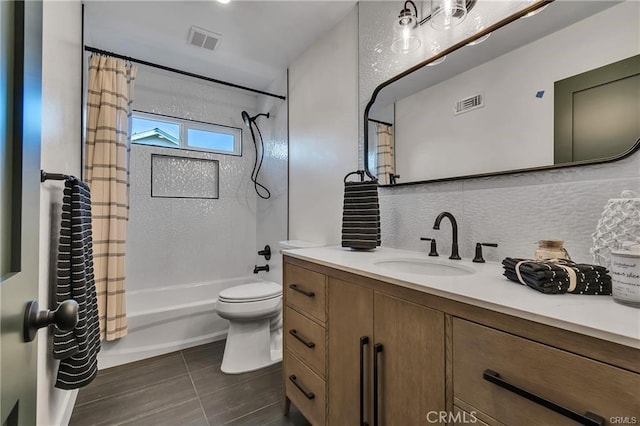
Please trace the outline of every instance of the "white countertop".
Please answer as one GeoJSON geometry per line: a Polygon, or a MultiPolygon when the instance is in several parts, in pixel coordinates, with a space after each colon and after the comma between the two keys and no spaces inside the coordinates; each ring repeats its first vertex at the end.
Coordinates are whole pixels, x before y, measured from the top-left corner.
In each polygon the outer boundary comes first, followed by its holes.
{"type": "Polygon", "coordinates": [[[335,246],[326,247],[283,250],[283,254],[300,259],[314,262],[326,266],[428,293],[548,325],[640,349],[640,310],[616,303],[611,296],[601,296],[566,294],[545,294],[507,279],[502,275],[503,269],[501,264],[492,262],[474,264],[470,259],[450,260],[445,256],[432,258],[423,253],[381,247],[369,252],[356,251],[335,246]],[[455,276],[434,276],[395,271],[375,264],[379,260],[412,259],[438,262],[475,270],[474,274],[455,276]]]}

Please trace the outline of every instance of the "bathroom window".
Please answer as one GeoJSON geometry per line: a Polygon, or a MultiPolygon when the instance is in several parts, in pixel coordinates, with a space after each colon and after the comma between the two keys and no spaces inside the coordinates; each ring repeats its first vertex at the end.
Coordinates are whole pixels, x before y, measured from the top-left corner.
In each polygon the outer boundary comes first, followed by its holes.
{"type": "Polygon", "coordinates": [[[212,152],[222,154],[242,156],[242,129],[234,127],[179,118],[137,111],[134,111],[132,119],[132,143],[199,151],[212,152]]]}

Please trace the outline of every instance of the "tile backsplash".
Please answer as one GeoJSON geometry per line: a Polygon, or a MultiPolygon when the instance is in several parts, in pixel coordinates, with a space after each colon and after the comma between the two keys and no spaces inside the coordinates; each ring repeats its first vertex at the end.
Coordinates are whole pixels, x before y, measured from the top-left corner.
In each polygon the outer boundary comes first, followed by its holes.
{"type": "Polygon", "coordinates": [[[439,183],[420,184],[391,188],[380,188],[383,246],[428,252],[428,247],[418,238],[422,236],[437,238],[440,256],[449,255],[451,244],[451,228],[445,220],[439,230],[432,230],[434,219],[441,211],[450,211],[458,221],[460,253],[463,258],[473,258],[475,242],[491,242],[500,244],[497,249],[485,248],[485,260],[500,261],[505,257],[533,257],[539,239],[562,239],[572,258],[580,262],[592,262],[591,254],[592,236],[605,204],[611,198],[617,198],[624,189],[640,190],[640,153],[617,162],[595,165],[439,183]]]}

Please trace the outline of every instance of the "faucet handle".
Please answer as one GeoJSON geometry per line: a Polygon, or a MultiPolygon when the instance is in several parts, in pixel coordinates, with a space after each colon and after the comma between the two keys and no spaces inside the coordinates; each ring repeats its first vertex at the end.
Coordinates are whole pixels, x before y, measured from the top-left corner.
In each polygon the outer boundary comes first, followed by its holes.
{"type": "Polygon", "coordinates": [[[498,247],[498,243],[477,243],[476,245],[475,252],[475,256],[473,260],[472,261],[476,263],[485,263],[485,261],[483,258],[482,250],[482,246],[491,247],[498,247]]]}
{"type": "Polygon", "coordinates": [[[429,256],[434,256],[432,257],[439,256],[436,246],[436,241],[434,238],[430,238],[422,237],[419,239],[422,241],[431,241],[429,256]]]}

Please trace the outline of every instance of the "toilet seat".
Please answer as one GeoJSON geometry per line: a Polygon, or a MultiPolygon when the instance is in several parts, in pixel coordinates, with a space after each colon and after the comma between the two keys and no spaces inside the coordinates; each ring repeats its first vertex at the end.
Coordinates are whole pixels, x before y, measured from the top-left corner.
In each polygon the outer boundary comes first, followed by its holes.
{"type": "Polygon", "coordinates": [[[222,290],[219,294],[218,299],[220,302],[231,303],[244,303],[264,301],[280,297],[282,296],[282,288],[280,285],[270,282],[257,282],[233,287],[222,290]]]}

